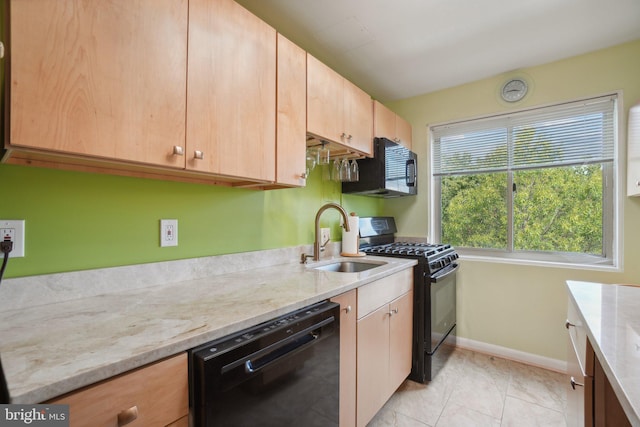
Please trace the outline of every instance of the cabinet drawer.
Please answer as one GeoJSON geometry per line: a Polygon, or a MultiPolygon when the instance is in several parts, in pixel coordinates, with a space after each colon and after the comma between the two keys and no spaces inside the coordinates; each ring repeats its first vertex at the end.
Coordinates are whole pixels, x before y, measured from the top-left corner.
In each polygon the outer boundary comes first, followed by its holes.
{"type": "Polygon", "coordinates": [[[380,307],[408,292],[413,288],[413,267],[358,288],[358,295],[357,318],[360,319],[380,307]]]}
{"type": "Polygon", "coordinates": [[[568,304],[567,318],[565,326],[568,330],[571,344],[578,360],[582,376],[593,375],[593,367],[588,367],[586,354],[587,344],[586,328],[581,319],[573,302],[570,300],[568,304]]]}
{"type": "Polygon", "coordinates": [[[75,427],[116,426],[122,425],[135,426],[167,426],[188,414],[188,370],[186,352],[176,356],[135,370],[55,399],[50,402],[56,404],[69,404],[70,424],[75,427]],[[133,419],[126,424],[126,418],[133,419]],[[118,421],[119,415],[123,420],[118,421]],[[137,418],[132,414],[137,413],[137,418]]]}

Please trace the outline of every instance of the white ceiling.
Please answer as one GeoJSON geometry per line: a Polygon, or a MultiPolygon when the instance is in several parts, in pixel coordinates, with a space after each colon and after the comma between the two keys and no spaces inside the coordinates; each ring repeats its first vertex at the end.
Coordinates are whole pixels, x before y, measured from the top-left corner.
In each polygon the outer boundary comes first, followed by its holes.
{"type": "Polygon", "coordinates": [[[400,99],[431,92],[522,68],[538,65],[611,46],[640,38],[640,0],[236,0],[241,4],[332,68],[383,102],[400,99]]]}

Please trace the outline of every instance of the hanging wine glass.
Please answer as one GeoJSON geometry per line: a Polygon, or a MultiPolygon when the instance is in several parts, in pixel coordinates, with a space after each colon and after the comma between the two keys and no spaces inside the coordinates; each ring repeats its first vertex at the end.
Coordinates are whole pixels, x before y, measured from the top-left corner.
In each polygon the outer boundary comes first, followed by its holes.
{"type": "Polygon", "coordinates": [[[330,151],[328,147],[326,142],[323,142],[321,146],[317,148],[317,164],[320,165],[328,165],[330,162],[330,151]]]}
{"type": "Polygon", "coordinates": [[[333,161],[333,165],[332,170],[331,179],[335,181],[341,181],[341,169],[340,160],[336,158],[333,161]]]}
{"type": "Polygon", "coordinates": [[[351,160],[350,169],[350,180],[353,181],[359,181],[359,167],[357,161],[354,159],[351,160]]]}
{"type": "Polygon", "coordinates": [[[348,159],[344,158],[341,162],[340,169],[340,175],[341,181],[345,182],[349,182],[351,179],[351,175],[350,173],[351,171],[348,159]]]}
{"type": "Polygon", "coordinates": [[[310,173],[313,170],[316,165],[317,159],[317,154],[314,149],[310,148],[309,147],[306,151],[306,172],[308,177],[310,173]]]}

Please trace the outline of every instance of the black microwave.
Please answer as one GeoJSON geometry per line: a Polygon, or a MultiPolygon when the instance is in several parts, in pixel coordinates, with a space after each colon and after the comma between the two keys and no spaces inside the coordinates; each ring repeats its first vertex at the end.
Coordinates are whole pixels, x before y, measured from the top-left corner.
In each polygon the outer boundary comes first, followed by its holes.
{"type": "Polygon", "coordinates": [[[417,155],[405,147],[386,138],[375,138],[373,147],[374,157],[357,160],[359,171],[359,182],[342,182],[342,192],[348,194],[356,194],[386,198],[417,195],[417,155]]]}

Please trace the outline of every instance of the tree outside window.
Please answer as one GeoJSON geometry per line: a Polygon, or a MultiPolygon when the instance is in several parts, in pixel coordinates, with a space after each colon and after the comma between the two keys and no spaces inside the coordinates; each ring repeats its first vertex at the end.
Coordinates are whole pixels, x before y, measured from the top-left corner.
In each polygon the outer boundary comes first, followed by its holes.
{"type": "Polygon", "coordinates": [[[433,127],[432,162],[434,198],[434,221],[436,234],[442,242],[455,246],[462,252],[523,259],[558,261],[560,253],[564,262],[613,264],[615,145],[615,95],[604,98],[538,109],[501,116],[433,127]]]}

